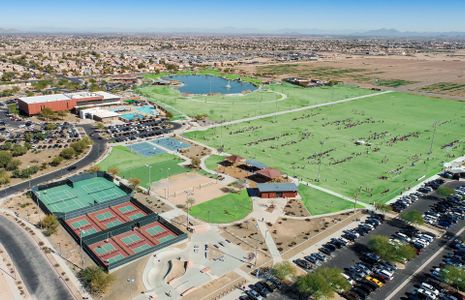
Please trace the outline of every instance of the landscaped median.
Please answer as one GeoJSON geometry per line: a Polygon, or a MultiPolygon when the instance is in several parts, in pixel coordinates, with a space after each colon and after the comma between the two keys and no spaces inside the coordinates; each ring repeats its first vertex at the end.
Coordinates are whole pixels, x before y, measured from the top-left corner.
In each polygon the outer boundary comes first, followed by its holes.
{"type": "Polygon", "coordinates": [[[222,224],[234,222],[242,219],[252,212],[253,204],[246,190],[243,190],[237,193],[230,193],[215,199],[210,200],[194,206],[190,209],[190,214],[194,217],[209,223],[222,224]]]}

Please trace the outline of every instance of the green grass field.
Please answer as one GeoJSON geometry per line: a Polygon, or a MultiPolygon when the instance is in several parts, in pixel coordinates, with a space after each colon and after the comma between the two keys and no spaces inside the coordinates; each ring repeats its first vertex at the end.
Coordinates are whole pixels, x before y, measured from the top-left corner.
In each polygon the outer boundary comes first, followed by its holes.
{"type": "Polygon", "coordinates": [[[135,90],[140,94],[145,96],[154,102],[164,107],[169,111],[178,119],[183,113],[191,117],[199,115],[207,115],[209,120],[218,121],[223,121],[234,120],[264,114],[306,106],[340,100],[373,93],[373,91],[352,86],[344,85],[339,85],[331,87],[308,88],[304,88],[289,84],[272,84],[263,87],[259,90],[243,95],[184,96],[178,90],[173,87],[165,86],[145,86],[135,90]]]}
{"type": "MultiPolygon", "coordinates": [[[[348,201],[339,198],[329,194],[301,184],[298,188],[299,188],[299,193],[306,208],[311,215],[318,215],[332,213],[340,211],[354,208],[354,204],[348,201]]],[[[356,208],[361,208],[364,206],[357,204],[356,208]]]]}
{"type": "Polygon", "coordinates": [[[224,160],[225,158],[224,156],[216,155],[211,155],[206,159],[205,164],[209,170],[215,171],[217,168],[218,164],[224,160]]]}
{"type": "Polygon", "coordinates": [[[165,154],[148,157],[143,156],[136,153],[132,152],[127,148],[123,146],[117,146],[112,148],[110,155],[97,165],[105,171],[111,168],[117,168],[119,171],[118,175],[126,179],[135,178],[139,178],[141,181],[141,186],[148,187],[149,181],[149,174],[147,165],[151,166],[150,178],[151,182],[155,182],[173,175],[191,171],[188,169],[177,165],[182,162],[178,157],[170,154],[165,154]]]}
{"type": "Polygon", "coordinates": [[[416,83],[413,81],[409,81],[400,79],[396,79],[382,80],[380,79],[375,81],[375,84],[379,86],[392,87],[397,87],[401,86],[416,83]]]}
{"type": "Polygon", "coordinates": [[[248,195],[246,190],[243,190],[238,193],[231,193],[218,198],[207,201],[197,205],[194,205],[190,211],[190,214],[194,217],[202,220],[206,222],[219,224],[224,223],[230,223],[245,218],[252,210],[252,200],[248,195]]]}
{"type": "Polygon", "coordinates": [[[376,201],[386,202],[407,188],[417,184],[418,180],[432,175],[441,169],[443,163],[465,154],[465,104],[462,102],[401,93],[389,93],[342,104],[333,105],[316,109],[201,131],[186,133],[188,137],[217,148],[224,144],[225,152],[259,160],[269,166],[278,168],[292,176],[312,182],[350,197],[358,195],[362,201],[369,203],[376,201]],[[358,146],[354,144],[358,140],[364,140],[371,145],[358,146]],[[315,181],[321,160],[320,183],[315,181]],[[437,121],[435,139],[432,143],[433,131],[435,121],[437,121]],[[428,153],[432,144],[432,155],[428,153]]]}

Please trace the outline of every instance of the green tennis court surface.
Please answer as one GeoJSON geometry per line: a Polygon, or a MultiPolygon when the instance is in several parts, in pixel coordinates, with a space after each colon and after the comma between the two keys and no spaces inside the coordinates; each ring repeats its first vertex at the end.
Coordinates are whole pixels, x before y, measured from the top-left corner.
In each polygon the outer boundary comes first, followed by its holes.
{"type": "Polygon", "coordinates": [[[120,254],[118,254],[108,259],[107,260],[108,263],[111,264],[113,263],[121,260],[124,259],[124,256],[120,254]]]}
{"type": "Polygon", "coordinates": [[[157,226],[152,227],[145,230],[151,235],[154,236],[159,234],[165,231],[162,227],[157,225],[157,226]]]}
{"type": "Polygon", "coordinates": [[[81,233],[81,236],[84,237],[88,235],[90,235],[97,232],[98,231],[94,228],[89,228],[91,229],[88,229],[84,231],[84,229],[81,233]]]}
{"type": "Polygon", "coordinates": [[[103,221],[111,218],[114,217],[112,213],[107,211],[103,213],[97,215],[96,217],[99,221],[103,221]]]}
{"type": "Polygon", "coordinates": [[[126,245],[134,244],[135,243],[141,241],[141,239],[138,235],[134,234],[129,235],[121,239],[126,245]]]}
{"type": "Polygon", "coordinates": [[[166,242],[174,238],[174,236],[172,235],[168,235],[166,236],[159,239],[159,240],[161,243],[166,242]]]}
{"type": "Polygon", "coordinates": [[[107,229],[108,228],[111,228],[121,224],[123,223],[121,221],[117,219],[117,220],[112,221],[106,224],[107,229]]]}
{"type": "Polygon", "coordinates": [[[65,213],[104,202],[121,197],[127,194],[112,182],[102,177],[92,177],[94,178],[85,179],[80,181],[74,182],[73,186],[68,184],[65,184],[47,189],[38,191],[37,194],[43,204],[53,213],[65,213]]]}
{"type": "Polygon", "coordinates": [[[135,210],[134,206],[133,206],[129,204],[128,205],[121,207],[118,209],[121,213],[125,214],[127,213],[135,210]]]}
{"type": "Polygon", "coordinates": [[[134,251],[134,252],[138,253],[144,251],[146,249],[150,248],[150,245],[146,244],[144,244],[142,245],[137,247],[133,249],[134,251]]]}
{"type": "Polygon", "coordinates": [[[90,224],[87,219],[81,219],[81,220],[73,222],[71,225],[72,227],[76,229],[86,226],[90,224]]]}
{"type": "Polygon", "coordinates": [[[140,213],[136,213],[136,214],[129,216],[130,221],[131,220],[135,220],[140,218],[144,216],[144,214],[140,213]]]}
{"type": "Polygon", "coordinates": [[[96,248],[95,251],[96,251],[98,255],[102,256],[108,253],[112,252],[116,250],[113,245],[108,243],[109,244],[104,244],[101,246],[96,248]]]}

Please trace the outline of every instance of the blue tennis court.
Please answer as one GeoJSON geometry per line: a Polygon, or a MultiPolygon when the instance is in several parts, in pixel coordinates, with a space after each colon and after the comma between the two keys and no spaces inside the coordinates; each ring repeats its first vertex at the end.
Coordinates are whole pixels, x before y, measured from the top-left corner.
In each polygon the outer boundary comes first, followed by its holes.
{"type": "Polygon", "coordinates": [[[165,153],[165,151],[147,142],[143,142],[136,144],[128,145],[127,148],[136,153],[147,157],[148,156],[152,156],[159,155],[165,153]]]}
{"type": "Polygon", "coordinates": [[[177,151],[181,149],[185,149],[190,147],[190,145],[186,143],[184,143],[174,138],[159,138],[161,139],[156,139],[151,141],[151,142],[156,144],[173,151],[177,151]]]}

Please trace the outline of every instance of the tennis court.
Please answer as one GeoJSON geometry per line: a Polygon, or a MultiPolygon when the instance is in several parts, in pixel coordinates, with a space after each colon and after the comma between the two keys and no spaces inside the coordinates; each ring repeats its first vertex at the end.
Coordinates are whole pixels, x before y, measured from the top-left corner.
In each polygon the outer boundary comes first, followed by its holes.
{"type": "Polygon", "coordinates": [[[158,239],[161,242],[159,243],[163,243],[169,241],[174,238],[176,237],[174,236],[170,234],[171,235],[168,235],[158,239]]]}
{"type": "Polygon", "coordinates": [[[147,231],[151,236],[155,236],[160,234],[166,231],[165,229],[158,225],[151,227],[146,229],[146,233],[147,231]]]}
{"type": "Polygon", "coordinates": [[[135,210],[137,209],[131,204],[128,204],[122,207],[119,207],[118,209],[121,213],[126,214],[135,210]]]}
{"type": "Polygon", "coordinates": [[[70,223],[72,227],[72,228],[77,229],[90,225],[90,222],[86,219],[83,219],[75,221],[71,223],[70,223]]]}
{"type": "Polygon", "coordinates": [[[133,152],[145,156],[145,157],[159,155],[167,152],[165,152],[165,151],[148,142],[143,142],[136,144],[128,145],[127,148],[133,152]]]}
{"type": "Polygon", "coordinates": [[[133,249],[132,250],[136,253],[142,252],[143,251],[151,247],[151,246],[147,244],[143,244],[143,245],[137,247],[133,249]]]}
{"type": "Polygon", "coordinates": [[[103,221],[114,217],[114,216],[111,212],[107,211],[104,212],[96,215],[96,217],[99,221],[103,221]]]}
{"type": "Polygon", "coordinates": [[[117,226],[123,223],[118,219],[117,219],[115,220],[114,220],[105,224],[105,225],[107,229],[110,228],[117,226]]]}
{"type": "Polygon", "coordinates": [[[172,151],[177,151],[181,149],[185,149],[190,147],[190,145],[186,143],[184,143],[174,138],[159,138],[161,139],[157,139],[150,141],[153,143],[161,146],[172,151]]]}
{"type": "Polygon", "coordinates": [[[110,264],[114,263],[121,260],[125,258],[124,256],[120,254],[117,254],[107,259],[106,260],[107,263],[110,264]]]}
{"type": "Polygon", "coordinates": [[[136,243],[142,240],[141,237],[133,233],[134,234],[131,234],[122,238],[121,237],[121,241],[125,244],[128,245],[128,246],[136,243]]]}
{"type": "Polygon", "coordinates": [[[61,185],[36,192],[42,203],[53,213],[66,213],[86,207],[118,198],[127,195],[125,192],[112,182],[103,177],[92,177],[92,178],[61,185]]]}
{"type": "Polygon", "coordinates": [[[136,213],[132,215],[126,216],[131,220],[135,220],[145,216],[145,214],[138,212],[140,213],[136,213]]]}
{"type": "Polygon", "coordinates": [[[102,256],[106,254],[110,253],[117,250],[113,245],[109,243],[106,243],[102,245],[95,248],[95,252],[100,256],[102,256]]]}

